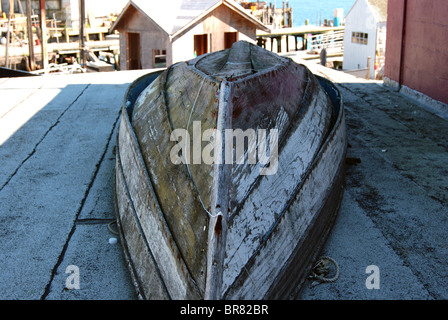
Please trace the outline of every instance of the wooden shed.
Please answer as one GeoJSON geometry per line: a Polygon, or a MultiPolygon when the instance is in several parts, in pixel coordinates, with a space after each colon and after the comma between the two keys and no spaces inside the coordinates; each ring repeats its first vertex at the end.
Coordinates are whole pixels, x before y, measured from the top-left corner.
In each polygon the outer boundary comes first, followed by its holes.
{"type": "Polygon", "coordinates": [[[120,38],[120,70],[142,69],[168,66],[174,63],[191,59],[199,55],[228,48],[236,41],[243,40],[255,43],[257,29],[269,32],[269,29],[233,0],[198,0],[194,1],[184,0],[156,1],[130,0],[112,26],[111,31],[119,30],[120,38]]]}

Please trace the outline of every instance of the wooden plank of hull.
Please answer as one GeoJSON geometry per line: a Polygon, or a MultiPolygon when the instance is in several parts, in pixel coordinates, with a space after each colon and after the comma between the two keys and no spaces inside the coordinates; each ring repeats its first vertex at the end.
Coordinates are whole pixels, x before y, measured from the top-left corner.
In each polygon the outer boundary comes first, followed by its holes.
{"type": "MultiPolygon", "coordinates": [[[[331,108],[327,97],[317,84],[315,80],[311,79],[312,85],[308,86],[307,90],[311,91],[310,98],[301,114],[301,118],[288,117],[292,123],[288,137],[278,155],[278,171],[274,174],[260,177],[256,187],[251,189],[251,193],[241,201],[241,208],[233,218],[228,232],[227,247],[226,272],[224,273],[225,291],[229,288],[240,273],[246,274],[246,264],[256,252],[266,235],[282,214],[289,203],[294,191],[299,183],[304,180],[329,131],[331,113],[326,109],[331,108]]],[[[235,186],[241,182],[233,180],[235,186]]],[[[239,174],[235,177],[240,178],[239,174]]]]}
{"type": "Polygon", "coordinates": [[[160,300],[171,298],[166,288],[162,277],[142,228],[140,222],[130,199],[130,195],[124,180],[124,175],[120,158],[118,151],[115,173],[115,201],[117,216],[117,224],[120,231],[121,242],[137,294],[140,299],[155,299],[160,300]]]}
{"type": "MultiPolygon", "coordinates": [[[[189,172],[183,163],[172,163],[171,152],[177,142],[171,139],[174,128],[186,128],[193,104],[196,104],[191,119],[204,115],[213,120],[212,124],[202,122],[202,130],[213,127],[217,119],[211,116],[217,111],[216,92],[220,87],[213,81],[205,80],[197,75],[188,71],[182,64],[178,67],[167,71],[164,77],[159,78],[141,94],[136,103],[133,114],[132,123],[148,173],[156,187],[156,195],[159,200],[161,211],[167,221],[167,225],[179,250],[179,256],[184,260],[188,271],[203,296],[205,289],[208,226],[209,222],[209,217],[202,207],[196,189],[200,195],[206,207],[211,207],[210,199],[212,175],[212,167],[196,164],[190,158],[189,172]],[[192,176],[199,178],[192,180],[190,176],[190,171],[192,176]],[[188,81],[184,80],[189,74],[188,81]],[[199,90],[204,94],[198,95],[199,90]]],[[[190,140],[194,140],[193,125],[190,125],[189,132],[190,140]]],[[[179,140],[184,140],[182,135],[179,140]]],[[[194,142],[190,144],[194,147],[194,142]]]]}
{"type": "Polygon", "coordinates": [[[341,111],[338,122],[323,148],[307,177],[291,204],[265,240],[260,245],[257,251],[245,266],[237,279],[223,296],[227,299],[258,299],[262,298],[275,299],[288,299],[295,295],[312,267],[311,263],[317,256],[324,242],[337,213],[342,194],[343,168],[346,146],[346,135],[343,112],[341,111]]]}
{"type": "MultiPolygon", "coordinates": [[[[132,259],[134,264],[146,253],[150,252],[154,259],[153,263],[160,274],[169,297],[173,299],[197,299],[201,297],[199,290],[192,279],[175,243],[157,203],[151,183],[149,179],[126,111],[123,110],[118,135],[119,157],[123,174],[123,182],[129,190],[125,195],[130,197],[124,200],[119,198],[119,209],[122,201],[130,201],[135,211],[135,223],[140,226],[138,235],[144,243],[149,244],[145,247],[128,247],[129,251],[133,251],[132,259]],[[140,252],[141,248],[147,252],[140,252]]],[[[125,237],[134,237],[135,227],[126,225],[124,214],[120,212],[121,226],[130,230],[123,230],[125,237]]],[[[141,274],[143,282],[152,279],[143,273],[141,274]]],[[[153,266],[142,263],[138,270],[153,266]]],[[[127,238],[125,243],[131,243],[132,239],[127,238]]],[[[151,296],[150,290],[145,294],[151,296]]]]}

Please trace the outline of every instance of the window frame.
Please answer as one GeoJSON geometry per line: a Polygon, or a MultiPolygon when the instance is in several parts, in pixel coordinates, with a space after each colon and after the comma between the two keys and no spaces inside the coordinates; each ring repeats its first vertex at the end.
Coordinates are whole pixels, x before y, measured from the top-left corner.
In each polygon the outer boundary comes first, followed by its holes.
{"type": "Polygon", "coordinates": [[[353,43],[365,45],[368,45],[368,33],[353,31],[352,30],[352,35],[351,42],[353,43]]]}

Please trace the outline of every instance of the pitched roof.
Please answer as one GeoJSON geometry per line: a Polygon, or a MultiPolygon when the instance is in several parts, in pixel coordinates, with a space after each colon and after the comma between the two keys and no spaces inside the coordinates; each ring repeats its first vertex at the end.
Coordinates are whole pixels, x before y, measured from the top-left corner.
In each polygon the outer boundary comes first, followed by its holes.
{"type": "MultiPolygon", "coordinates": [[[[387,22],[387,12],[388,0],[364,0],[367,4],[372,10],[371,10],[377,22],[387,22]]],[[[356,0],[352,7],[350,9],[346,16],[347,17],[360,0],[356,0]]]]}
{"type": "Polygon", "coordinates": [[[367,1],[373,9],[373,13],[378,22],[383,22],[387,21],[387,14],[388,0],[367,0],[367,1]]]}
{"type": "Polygon", "coordinates": [[[266,26],[245,11],[246,10],[233,0],[159,0],[155,1],[141,0],[131,0],[125,7],[122,12],[112,26],[110,30],[113,30],[124,13],[131,4],[133,6],[157,25],[169,35],[174,36],[180,33],[220,5],[223,4],[234,10],[256,25],[260,29],[265,31],[269,30],[266,26]]]}

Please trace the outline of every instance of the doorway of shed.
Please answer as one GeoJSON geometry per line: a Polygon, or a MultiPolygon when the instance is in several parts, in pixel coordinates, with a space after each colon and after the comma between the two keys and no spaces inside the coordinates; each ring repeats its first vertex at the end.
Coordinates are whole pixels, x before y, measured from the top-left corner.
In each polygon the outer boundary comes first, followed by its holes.
{"type": "Polygon", "coordinates": [[[199,35],[194,35],[194,54],[195,56],[199,56],[203,54],[208,53],[208,35],[206,34],[197,34],[199,35]]]}
{"type": "Polygon", "coordinates": [[[128,47],[127,45],[128,65],[128,70],[134,70],[141,69],[140,48],[140,34],[138,33],[127,33],[127,41],[128,47]]]}
{"type": "Polygon", "coordinates": [[[238,41],[238,32],[224,32],[224,49],[226,49],[231,48],[233,43],[238,41]]]}

